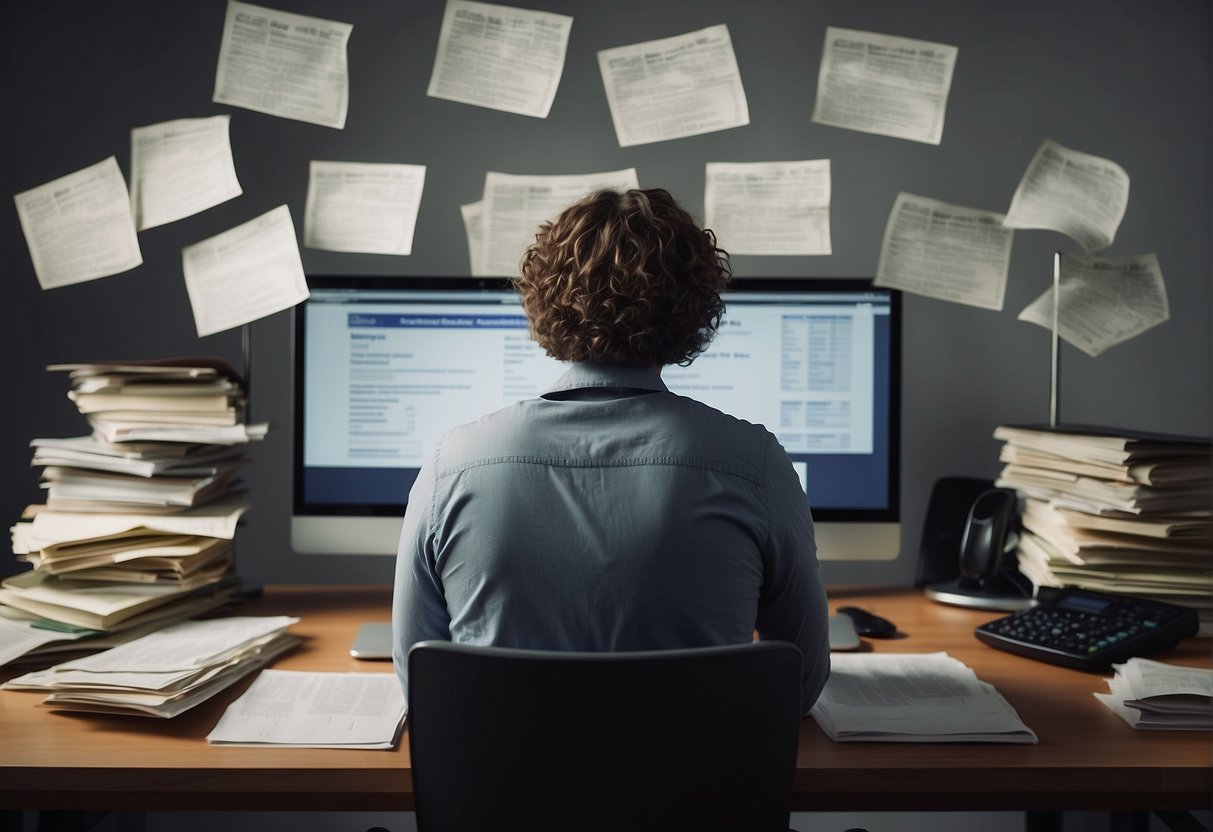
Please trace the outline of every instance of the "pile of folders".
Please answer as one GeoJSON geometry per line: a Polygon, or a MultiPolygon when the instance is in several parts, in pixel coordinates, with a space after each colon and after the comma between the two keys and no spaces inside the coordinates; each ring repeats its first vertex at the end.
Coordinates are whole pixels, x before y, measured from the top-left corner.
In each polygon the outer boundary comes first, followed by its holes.
{"type": "Polygon", "coordinates": [[[240,378],[223,359],[184,358],[133,362],[54,365],[47,369],[68,372],[72,387],[68,395],[88,421],[93,433],[84,436],[34,439],[32,465],[41,469],[45,503],[29,506],[11,530],[14,554],[33,568],[5,580],[0,588],[0,618],[63,634],[60,641],[38,638],[22,659],[94,651],[220,607],[236,596],[240,585],[234,574],[232,544],[238,521],[249,506],[237,479],[245,444],[265,436],[266,424],[245,424],[245,393],[240,378]]]}
{"type": "Polygon", "coordinates": [[[999,456],[1004,465],[996,485],[1017,490],[1022,499],[1022,528],[1018,545],[1018,569],[1037,586],[1069,586],[1150,598],[1198,609],[1202,635],[1213,634],[1213,573],[1209,568],[1209,552],[1213,542],[1211,445],[1208,439],[1112,431],[1086,427],[1062,428],[999,426],[993,435],[1004,442],[999,456]]]}

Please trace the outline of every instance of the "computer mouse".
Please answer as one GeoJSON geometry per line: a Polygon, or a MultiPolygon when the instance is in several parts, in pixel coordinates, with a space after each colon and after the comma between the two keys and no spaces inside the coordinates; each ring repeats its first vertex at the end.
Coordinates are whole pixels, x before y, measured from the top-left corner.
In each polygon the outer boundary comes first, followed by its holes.
{"type": "Polygon", "coordinates": [[[897,627],[890,621],[861,608],[848,606],[838,608],[836,612],[849,616],[854,623],[856,631],[862,636],[877,638],[891,638],[897,633],[897,627]]]}

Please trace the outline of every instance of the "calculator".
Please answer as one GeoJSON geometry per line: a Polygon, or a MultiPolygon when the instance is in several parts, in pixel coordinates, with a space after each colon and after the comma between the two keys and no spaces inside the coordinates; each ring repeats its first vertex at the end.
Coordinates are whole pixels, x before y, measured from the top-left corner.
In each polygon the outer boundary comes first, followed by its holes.
{"type": "Polygon", "coordinates": [[[1087,671],[1103,671],[1134,656],[1146,656],[1169,648],[1182,639],[1196,634],[1199,624],[1197,610],[1157,601],[1075,588],[1050,589],[1041,587],[1033,607],[981,625],[975,629],[976,638],[988,645],[1034,659],[1087,671]]]}

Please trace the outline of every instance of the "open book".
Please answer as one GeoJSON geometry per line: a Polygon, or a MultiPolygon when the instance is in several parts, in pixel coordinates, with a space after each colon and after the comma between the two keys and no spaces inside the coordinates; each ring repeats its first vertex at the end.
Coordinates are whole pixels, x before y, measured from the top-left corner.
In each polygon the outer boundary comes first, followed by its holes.
{"type": "Polygon", "coordinates": [[[944,652],[925,654],[832,654],[830,678],[810,714],[827,735],[835,741],[1037,743],[1036,735],[1021,721],[1012,707],[993,686],[980,680],[972,669],[944,652]]]}

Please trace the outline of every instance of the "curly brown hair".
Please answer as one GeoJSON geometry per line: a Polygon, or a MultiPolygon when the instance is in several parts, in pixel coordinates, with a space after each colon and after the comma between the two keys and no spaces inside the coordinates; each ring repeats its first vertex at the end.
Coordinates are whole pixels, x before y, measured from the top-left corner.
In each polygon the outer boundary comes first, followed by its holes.
{"type": "Polygon", "coordinates": [[[728,253],[718,247],[713,232],[699,228],[691,216],[663,189],[601,190],[566,208],[554,221],[542,224],[523,257],[515,283],[535,341],[557,360],[633,364],[689,364],[705,349],[714,336],[725,307],[720,295],[732,274],[728,253]]]}

